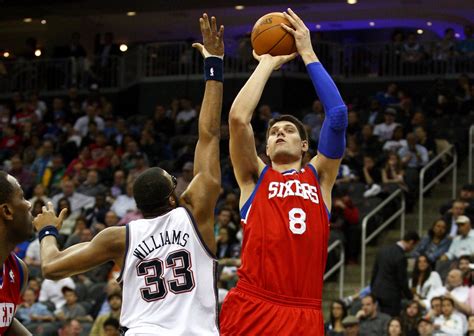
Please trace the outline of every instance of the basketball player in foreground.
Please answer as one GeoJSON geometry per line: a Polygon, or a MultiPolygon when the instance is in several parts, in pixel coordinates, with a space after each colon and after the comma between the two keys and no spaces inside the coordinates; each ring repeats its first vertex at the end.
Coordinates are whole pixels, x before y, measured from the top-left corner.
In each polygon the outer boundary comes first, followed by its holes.
{"type": "Polygon", "coordinates": [[[178,201],[174,194],[176,179],[160,168],[150,168],[139,176],[134,183],[133,192],[137,205],[145,219],[133,221],[125,227],[113,227],[103,230],[90,242],[75,245],[63,251],[58,251],[56,237],[65,213],[61,212],[57,219],[51,202],[34,221],[41,241],[41,257],[43,274],[48,278],[57,279],[84,272],[111,259],[123,269],[118,280],[123,282],[123,302],[120,321],[126,335],[218,335],[217,306],[215,275],[216,260],[213,253],[215,249],[214,230],[214,209],[220,190],[220,180],[221,176],[219,158],[220,119],[223,91],[223,26],[218,30],[214,16],[210,21],[205,13],[199,20],[204,44],[193,44],[204,56],[206,87],[199,120],[199,137],[195,152],[194,177],[189,186],[178,201]]]}
{"type": "Polygon", "coordinates": [[[229,115],[230,131],[230,153],[235,175],[241,191],[240,205],[243,230],[242,265],[238,271],[239,283],[226,297],[221,312],[221,335],[324,335],[321,303],[329,230],[329,215],[331,207],[331,192],[345,148],[345,131],[347,123],[347,109],[334,83],[317,58],[311,44],[309,31],[301,19],[290,8],[285,16],[294,27],[283,27],[295,37],[298,53],[302,56],[317,93],[324,106],[326,116],[322,127],[317,154],[308,165],[302,167],[303,156],[308,150],[308,138],[302,123],[291,115],[284,115],[270,121],[268,126],[266,152],[271,160],[271,166],[266,166],[257,155],[251,123],[252,115],[258,103],[265,85],[272,72],[286,62],[294,58],[296,54],[285,56],[255,55],[260,64],[235,99],[229,115]]]}
{"type": "Polygon", "coordinates": [[[26,266],[13,252],[16,245],[30,238],[33,233],[32,216],[30,211],[31,203],[24,199],[24,195],[21,187],[17,180],[3,171],[0,171],[0,261],[1,265],[0,272],[0,335],[7,335],[24,336],[32,334],[14,317],[17,307],[21,301],[21,295],[26,286],[28,279],[28,270],[26,266]]]}

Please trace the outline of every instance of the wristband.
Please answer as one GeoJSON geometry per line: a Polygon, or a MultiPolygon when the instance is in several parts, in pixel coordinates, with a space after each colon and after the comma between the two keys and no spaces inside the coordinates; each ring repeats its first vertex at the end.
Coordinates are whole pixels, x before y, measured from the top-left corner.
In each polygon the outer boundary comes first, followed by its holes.
{"type": "Polygon", "coordinates": [[[53,236],[57,238],[59,234],[59,233],[56,227],[52,225],[49,225],[40,230],[38,236],[40,243],[44,237],[52,235],[53,236]]]}
{"type": "Polygon", "coordinates": [[[218,82],[223,82],[223,59],[220,58],[215,56],[210,56],[212,57],[206,57],[204,60],[204,76],[206,81],[211,80],[220,81],[218,82]]]}

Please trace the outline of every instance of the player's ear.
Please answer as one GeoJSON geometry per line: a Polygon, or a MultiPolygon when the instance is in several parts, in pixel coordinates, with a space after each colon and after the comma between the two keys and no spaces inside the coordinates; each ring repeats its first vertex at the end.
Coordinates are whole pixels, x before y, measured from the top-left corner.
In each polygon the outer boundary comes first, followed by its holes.
{"type": "Polygon", "coordinates": [[[13,209],[8,203],[4,203],[0,205],[0,216],[6,220],[13,220],[13,209]]]}
{"type": "Polygon", "coordinates": [[[302,140],[301,145],[302,147],[301,148],[302,152],[306,153],[309,149],[309,144],[307,140],[302,140]]]}
{"type": "Polygon", "coordinates": [[[174,209],[177,205],[177,201],[175,197],[173,196],[175,195],[171,195],[169,198],[169,203],[174,209]]]}

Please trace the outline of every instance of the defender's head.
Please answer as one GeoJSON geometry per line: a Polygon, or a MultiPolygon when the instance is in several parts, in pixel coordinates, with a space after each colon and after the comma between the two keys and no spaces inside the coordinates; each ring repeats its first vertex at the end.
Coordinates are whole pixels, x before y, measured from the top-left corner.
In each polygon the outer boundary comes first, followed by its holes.
{"type": "Polygon", "coordinates": [[[143,214],[145,218],[153,216],[161,215],[177,206],[177,198],[174,192],[177,183],[176,178],[164,170],[158,167],[154,167],[148,169],[138,176],[133,185],[133,196],[136,202],[138,208],[143,214]]]}
{"type": "Polygon", "coordinates": [[[33,231],[33,218],[31,212],[31,203],[24,198],[23,191],[18,181],[13,176],[9,175],[3,171],[0,171],[0,230],[6,232],[6,237],[8,242],[19,243],[32,237],[33,231]]]}
{"type": "Polygon", "coordinates": [[[282,115],[278,117],[271,119],[268,126],[266,137],[267,142],[266,153],[272,162],[281,163],[289,163],[303,159],[304,155],[309,150],[308,137],[304,124],[296,118],[290,115],[282,115]]]}

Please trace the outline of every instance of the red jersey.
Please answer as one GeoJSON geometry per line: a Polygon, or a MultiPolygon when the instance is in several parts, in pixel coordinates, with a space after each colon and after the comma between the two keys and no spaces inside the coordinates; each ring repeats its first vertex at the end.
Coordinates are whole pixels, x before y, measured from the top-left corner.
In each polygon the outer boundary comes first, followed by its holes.
{"type": "Polygon", "coordinates": [[[21,290],[23,282],[23,270],[19,260],[13,252],[8,257],[0,270],[0,335],[3,335],[7,330],[13,320],[16,310],[17,305],[21,302],[21,290]]]}
{"type": "Polygon", "coordinates": [[[238,271],[239,280],[256,287],[280,295],[297,298],[322,299],[323,279],[326,263],[329,232],[329,214],[322,197],[316,169],[310,164],[298,171],[293,170],[281,173],[267,166],[261,173],[255,189],[248,200],[241,209],[241,218],[244,234],[241,259],[243,264],[238,271]]]}

